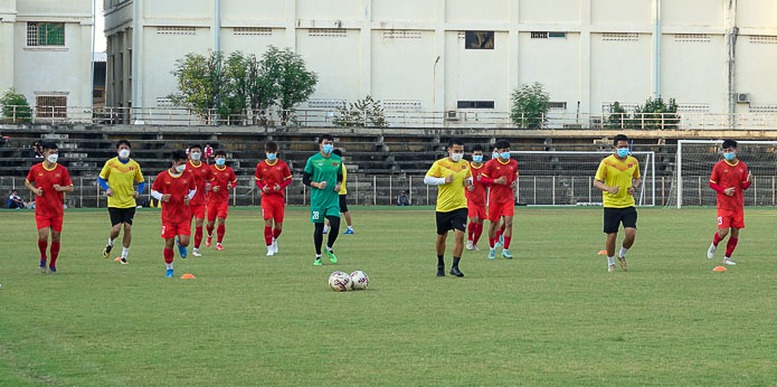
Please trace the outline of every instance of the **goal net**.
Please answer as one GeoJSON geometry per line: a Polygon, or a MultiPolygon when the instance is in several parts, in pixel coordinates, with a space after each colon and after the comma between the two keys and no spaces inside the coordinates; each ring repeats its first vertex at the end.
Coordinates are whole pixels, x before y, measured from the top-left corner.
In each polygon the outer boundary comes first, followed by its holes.
{"type": "MultiPolygon", "coordinates": [[[[677,147],[677,161],[676,176],[673,182],[671,197],[676,201],[676,207],[681,208],[685,206],[716,206],[716,192],[709,187],[709,179],[714,164],[722,159],[721,140],[679,140],[677,147]]],[[[775,206],[777,202],[775,184],[777,180],[777,165],[775,165],[775,153],[777,153],[777,141],[738,141],[737,154],[738,158],[746,163],[754,177],[750,188],[744,192],[744,201],[746,206],[775,206]]]]}
{"type": "MultiPolygon", "coordinates": [[[[511,151],[512,156],[518,161],[519,174],[516,195],[518,203],[529,205],[565,206],[602,205],[602,192],[592,186],[600,161],[613,153],[609,151],[511,151]]],[[[632,152],[632,156],[638,160],[643,183],[635,194],[635,201],[638,206],[654,206],[656,202],[655,152],[647,151],[645,152],[632,152]]]]}

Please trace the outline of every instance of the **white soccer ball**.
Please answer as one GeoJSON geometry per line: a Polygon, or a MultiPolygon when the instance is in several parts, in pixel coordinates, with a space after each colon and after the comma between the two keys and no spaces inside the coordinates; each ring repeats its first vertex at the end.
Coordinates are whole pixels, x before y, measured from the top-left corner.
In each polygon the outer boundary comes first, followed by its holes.
{"type": "Polygon", "coordinates": [[[365,272],[358,270],[351,273],[350,277],[352,284],[353,290],[364,290],[368,287],[369,283],[369,278],[365,272]]]}
{"type": "Polygon", "coordinates": [[[345,291],[350,290],[352,285],[351,278],[347,273],[340,271],[336,271],[331,273],[329,277],[328,283],[331,289],[337,291],[345,291]]]}

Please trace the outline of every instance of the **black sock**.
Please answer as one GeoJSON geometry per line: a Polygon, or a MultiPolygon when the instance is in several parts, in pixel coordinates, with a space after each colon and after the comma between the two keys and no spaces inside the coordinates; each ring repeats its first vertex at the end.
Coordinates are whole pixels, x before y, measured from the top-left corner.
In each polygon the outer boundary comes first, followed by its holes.
{"type": "Polygon", "coordinates": [[[315,223],[314,236],[313,234],[315,252],[317,256],[321,256],[321,246],[323,242],[323,234],[324,222],[320,223],[315,223]]]}
{"type": "Polygon", "coordinates": [[[444,267],[444,255],[438,255],[437,257],[438,263],[438,267],[444,267]]]}
{"type": "Polygon", "coordinates": [[[460,258],[455,256],[453,258],[453,263],[452,267],[455,268],[457,268],[459,264],[460,258]]]}

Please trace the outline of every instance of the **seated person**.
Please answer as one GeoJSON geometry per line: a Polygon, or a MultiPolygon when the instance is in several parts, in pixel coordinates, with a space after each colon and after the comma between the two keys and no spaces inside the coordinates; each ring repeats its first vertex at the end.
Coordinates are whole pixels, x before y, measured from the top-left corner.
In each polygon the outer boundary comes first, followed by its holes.
{"type": "Polygon", "coordinates": [[[10,209],[15,209],[26,208],[26,204],[23,200],[18,194],[18,190],[14,189],[13,189],[11,194],[7,202],[7,207],[10,209]]]}
{"type": "Polygon", "coordinates": [[[397,205],[400,206],[410,206],[410,202],[406,192],[402,191],[400,195],[398,196],[397,201],[397,205]]]}

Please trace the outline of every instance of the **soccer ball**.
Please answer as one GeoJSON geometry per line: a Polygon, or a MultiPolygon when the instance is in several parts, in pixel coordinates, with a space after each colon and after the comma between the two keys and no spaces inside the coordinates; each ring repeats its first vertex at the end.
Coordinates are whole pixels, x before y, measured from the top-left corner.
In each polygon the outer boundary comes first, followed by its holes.
{"type": "Polygon", "coordinates": [[[329,277],[328,283],[331,289],[335,291],[345,291],[350,290],[352,285],[351,278],[347,273],[340,271],[336,271],[331,273],[329,277]]]}
{"type": "Polygon", "coordinates": [[[364,290],[368,287],[369,283],[369,278],[365,272],[358,270],[351,273],[350,277],[352,284],[353,290],[364,290]]]}

